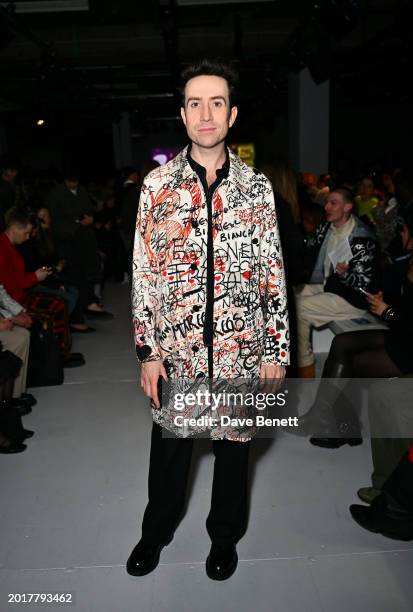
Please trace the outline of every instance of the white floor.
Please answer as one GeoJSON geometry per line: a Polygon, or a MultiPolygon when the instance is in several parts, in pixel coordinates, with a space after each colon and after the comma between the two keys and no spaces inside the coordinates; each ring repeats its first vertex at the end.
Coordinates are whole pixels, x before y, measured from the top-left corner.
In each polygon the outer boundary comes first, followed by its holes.
{"type": "Polygon", "coordinates": [[[151,420],[147,402],[137,385],[137,370],[132,341],[127,286],[108,289],[107,304],[116,314],[115,321],[97,323],[98,333],[86,336],[76,335],[74,349],[85,353],[87,366],[66,371],[65,386],[34,389],[39,404],[24,419],[25,427],[36,430],[24,454],[1,456],[0,555],[0,609],[57,610],[112,612],[205,612],[218,609],[224,612],[298,612],[306,611],[341,612],[401,612],[413,609],[413,543],[404,544],[365,532],[351,520],[347,506],[358,501],[354,493],[361,486],[369,484],[371,465],[368,440],[358,447],[330,451],[311,447],[306,440],[282,433],[276,441],[256,440],[251,463],[251,496],[249,529],[237,547],[240,560],[237,572],[225,583],[209,581],[203,568],[210,544],[205,527],[211,490],[212,456],[208,442],[199,439],[194,457],[188,510],[170,545],[164,549],[158,569],[144,578],[129,577],[123,565],[140,535],[140,523],[145,506],[151,420]],[[73,605],[8,604],[10,593],[73,593],[73,605]]]}

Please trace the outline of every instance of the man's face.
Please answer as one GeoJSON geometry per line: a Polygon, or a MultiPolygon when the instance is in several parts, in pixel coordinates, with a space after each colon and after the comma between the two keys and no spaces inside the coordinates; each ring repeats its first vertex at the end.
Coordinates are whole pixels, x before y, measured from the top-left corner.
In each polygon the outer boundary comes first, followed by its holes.
{"type": "Polygon", "coordinates": [[[351,212],[352,208],[352,204],[345,202],[341,193],[333,192],[328,195],[324,208],[325,212],[326,220],[331,223],[341,223],[345,221],[349,216],[351,212]]]}
{"type": "Polygon", "coordinates": [[[43,229],[49,229],[51,225],[51,219],[50,215],[49,210],[45,208],[40,208],[37,214],[37,217],[43,229]]]}
{"type": "Polygon", "coordinates": [[[192,78],[187,83],[185,89],[185,105],[181,110],[181,115],[187,130],[188,136],[192,142],[203,148],[209,149],[213,148],[225,140],[229,129],[233,124],[237,115],[237,107],[230,108],[229,93],[227,81],[221,77],[204,75],[192,78]]]}
{"type": "Polygon", "coordinates": [[[26,225],[12,225],[10,229],[11,229],[10,235],[12,243],[16,245],[23,243],[29,239],[33,228],[32,224],[28,224],[26,225]]]}

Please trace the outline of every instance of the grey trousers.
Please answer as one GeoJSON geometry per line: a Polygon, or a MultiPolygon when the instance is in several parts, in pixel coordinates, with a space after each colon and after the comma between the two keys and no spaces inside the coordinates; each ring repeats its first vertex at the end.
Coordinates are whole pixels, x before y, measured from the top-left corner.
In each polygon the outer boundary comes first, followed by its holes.
{"type": "Polygon", "coordinates": [[[371,445],[374,470],[372,476],[372,483],[374,488],[381,490],[384,483],[397,466],[405,452],[408,451],[413,441],[413,404],[412,400],[413,384],[413,374],[395,378],[378,381],[370,386],[368,394],[368,408],[371,432],[371,445]]]}

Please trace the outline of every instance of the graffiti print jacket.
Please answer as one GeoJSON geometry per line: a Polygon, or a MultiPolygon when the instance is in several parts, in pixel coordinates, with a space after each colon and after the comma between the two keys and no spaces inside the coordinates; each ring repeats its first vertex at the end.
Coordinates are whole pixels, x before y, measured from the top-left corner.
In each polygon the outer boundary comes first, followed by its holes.
{"type": "Polygon", "coordinates": [[[152,171],[145,179],[141,190],[134,246],[132,300],[133,322],[137,357],[142,362],[162,359],[169,378],[185,377],[191,379],[211,376],[211,359],[214,379],[228,379],[257,377],[261,364],[289,364],[289,334],[284,270],[272,188],[267,178],[261,173],[247,166],[239,157],[227,150],[228,171],[208,198],[203,184],[190,162],[187,147],[167,164],[152,171]]]}

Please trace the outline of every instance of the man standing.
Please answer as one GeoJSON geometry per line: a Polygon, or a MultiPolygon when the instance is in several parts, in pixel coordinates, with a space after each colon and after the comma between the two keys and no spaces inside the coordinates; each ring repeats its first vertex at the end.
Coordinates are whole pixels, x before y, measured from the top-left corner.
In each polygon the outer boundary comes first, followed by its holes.
{"type": "Polygon", "coordinates": [[[105,311],[99,303],[94,291],[94,286],[100,283],[102,275],[102,269],[94,227],[93,204],[85,188],[79,183],[78,174],[74,169],[69,168],[65,170],[63,183],[56,185],[50,192],[46,201],[46,207],[50,211],[53,234],[59,256],[66,261],[65,276],[67,281],[79,290],[79,304],[88,317],[107,319],[113,318],[112,314],[105,311]]]}
{"type": "MultiPolygon", "coordinates": [[[[230,68],[222,63],[203,60],[182,73],[182,117],[191,144],[167,164],[150,172],[142,185],[134,248],[132,303],[137,357],[142,362],[141,381],[145,394],[152,399],[153,422],[149,475],[149,500],[143,517],[142,538],[133,550],[127,562],[127,572],[141,577],[157,567],[161,549],[170,542],[183,510],[193,439],[162,437],[163,426],[168,429],[169,405],[161,406],[157,381],[182,378],[235,379],[241,378],[282,379],[289,360],[289,336],[284,271],[272,189],[267,178],[244,163],[225,146],[225,139],[238,114],[233,100],[236,77],[230,68]]],[[[211,505],[206,525],[212,544],[206,564],[207,576],[222,581],[232,575],[237,566],[236,544],[245,532],[249,441],[236,441],[228,435],[213,441],[215,460],[211,505]]]]}

